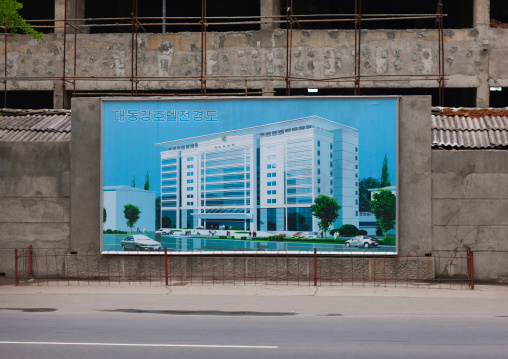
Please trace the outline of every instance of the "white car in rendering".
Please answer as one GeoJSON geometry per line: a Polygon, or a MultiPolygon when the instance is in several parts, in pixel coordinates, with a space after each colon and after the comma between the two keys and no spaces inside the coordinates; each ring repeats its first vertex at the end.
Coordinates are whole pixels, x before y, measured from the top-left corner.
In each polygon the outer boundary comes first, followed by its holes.
{"type": "Polygon", "coordinates": [[[320,234],[317,232],[311,232],[306,235],[306,238],[314,239],[321,238],[320,234]]]}
{"type": "Polygon", "coordinates": [[[160,243],[152,239],[145,235],[128,235],[121,241],[121,245],[124,250],[147,251],[161,250],[162,248],[160,243]]]}
{"type": "Polygon", "coordinates": [[[167,229],[165,228],[161,228],[154,233],[158,234],[169,235],[174,233],[173,230],[167,229]]]}
{"type": "Polygon", "coordinates": [[[368,248],[371,247],[378,247],[379,243],[378,239],[376,238],[364,235],[358,235],[360,236],[356,236],[351,239],[346,241],[345,244],[346,248],[351,246],[368,248]]]}

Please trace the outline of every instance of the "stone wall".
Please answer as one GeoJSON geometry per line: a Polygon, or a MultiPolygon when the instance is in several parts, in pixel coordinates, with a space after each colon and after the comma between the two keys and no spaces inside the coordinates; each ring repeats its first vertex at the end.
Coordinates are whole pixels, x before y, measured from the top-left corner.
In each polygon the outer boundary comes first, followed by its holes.
{"type": "Polygon", "coordinates": [[[36,248],[47,249],[68,250],[70,246],[70,199],[71,195],[70,186],[70,141],[60,142],[0,142],[0,272],[8,276],[14,276],[14,248],[27,248],[31,244],[36,248]]]}

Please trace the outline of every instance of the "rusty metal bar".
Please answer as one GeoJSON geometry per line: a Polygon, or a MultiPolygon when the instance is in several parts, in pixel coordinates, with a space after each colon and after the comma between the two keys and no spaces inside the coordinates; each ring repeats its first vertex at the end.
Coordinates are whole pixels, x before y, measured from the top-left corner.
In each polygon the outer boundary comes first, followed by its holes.
{"type": "Polygon", "coordinates": [[[314,267],[313,265],[314,271],[314,286],[317,286],[318,275],[317,260],[317,250],[318,249],[314,248],[314,253],[313,251],[314,257],[314,262],[313,260],[314,267]]]}
{"type": "Polygon", "coordinates": [[[474,290],[474,259],[473,250],[472,252],[470,248],[467,248],[467,262],[468,276],[469,284],[471,289],[474,290]]]}
{"type": "Polygon", "coordinates": [[[65,107],[65,101],[66,79],[66,51],[67,21],[67,0],[65,0],[64,11],[64,19],[63,40],[63,61],[62,82],[62,109],[66,108],[65,107]]]}
{"type": "MultiPolygon", "coordinates": [[[[74,72],[74,77],[76,76],[77,60],[77,20],[74,20],[74,54],[73,65],[74,69],[73,74],[74,72]]],[[[76,79],[74,79],[73,82],[73,95],[75,98],[76,90],[76,79]]],[[[75,12],[75,18],[77,18],[77,0],[75,0],[74,8],[75,12]]]]}
{"type": "Polygon", "coordinates": [[[355,97],[360,94],[360,89],[361,55],[361,0],[355,0],[355,34],[354,32],[355,38],[355,56],[354,65],[355,69],[354,92],[355,97]]]}
{"type": "Polygon", "coordinates": [[[18,262],[18,250],[16,249],[14,250],[15,260],[15,279],[15,285],[18,286],[19,284],[19,279],[18,262]]]}
{"type": "Polygon", "coordinates": [[[32,245],[29,245],[29,250],[28,248],[29,254],[29,276],[32,277],[33,275],[33,249],[32,245]]]}
{"type": "Polygon", "coordinates": [[[137,64],[138,58],[138,29],[139,25],[138,18],[138,0],[134,0],[135,2],[135,65],[134,63],[136,80],[135,83],[135,96],[139,95],[138,94],[138,83],[137,79],[138,73],[138,68],[137,64]]]}
{"type": "Polygon", "coordinates": [[[165,273],[165,285],[168,286],[168,264],[167,247],[165,247],[164,250],[164,255],[165,273]]]}
{"type": "Polygon", "coordinates": [[[439,106],[444,106],[444,47],[444,35],[443,12],[443,4],[442,0],[438,0],[438,35],[439,39],[438,44],[439,48],[438,52],[439,56],[439,106]]]}
{"type": "Polygon", "coordinates": [[[207,48],[206,43],[207,39],[206,38],[207,24],[206,19],[207,21],[206,12],[206,0],[202,0],[201,18],[200,22],[201,26],[201,68],[200,75],[201,93],[202,97],[206,95],[206,77],[207,73],[206,48],[207,48]]]}
{"type": "Polygon", "coordinates": [[[7,35],[7,28],[5,25],[4,30],[5,34],[4,35],[4,108],[7,108],[7,35]]]}
{"type": "Polygon", "coordinates": [[[130,79],[131,83],[131,97],[134,93],[134,32],[135,20],[134,16],[135,16],[134,12],[135,4],[134,5],[135,0],[132,0],[131,22],[131,75],[130,79]]]}

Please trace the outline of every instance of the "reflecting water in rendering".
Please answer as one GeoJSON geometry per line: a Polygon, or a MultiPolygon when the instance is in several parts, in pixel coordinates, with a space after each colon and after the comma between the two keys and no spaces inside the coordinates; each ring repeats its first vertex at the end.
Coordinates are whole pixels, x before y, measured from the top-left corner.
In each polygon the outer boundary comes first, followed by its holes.
{"type": "MultiPolygon", "coordinates": [[[[196,250],[203,251],[294,251],[313,252],[315,248],[318,253],[323,251],[338,252],[345,251],[358,252],[395,252],[396,248],[392,245],[381,245],[377,248],[363,248],[347,247],[343,244],[316,243],[280,242],[268,241],[246,240],[220,239],[212,237],[178,236],[162,235],[162,248],[166,247],[170,251],[192,251],[196,250]]],[[[103,234],[103,247],[104,251],[123,251],[121,241],[126,235],[115,235],[103,234]]],[[[153,232],[144,234],[153,239],[155,235],[153,232]]]]}

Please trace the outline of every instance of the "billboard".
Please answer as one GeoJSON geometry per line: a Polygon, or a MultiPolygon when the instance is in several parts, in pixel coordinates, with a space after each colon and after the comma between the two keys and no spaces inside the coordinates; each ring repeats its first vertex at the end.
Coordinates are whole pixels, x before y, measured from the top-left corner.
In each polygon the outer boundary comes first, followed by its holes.
{"type": "Polygon", "coordinates": [[[287,97],[253,98],[199,98],[158,99],[102,99],[102,204],[103,230],[101,246],[103,253],[158,253],[166,247],[169,251],[204,253],[212,251],[250,252],[257,251],[320,252],[344,254],[396,254],[397,248],[398,98],[287,97]]]}

